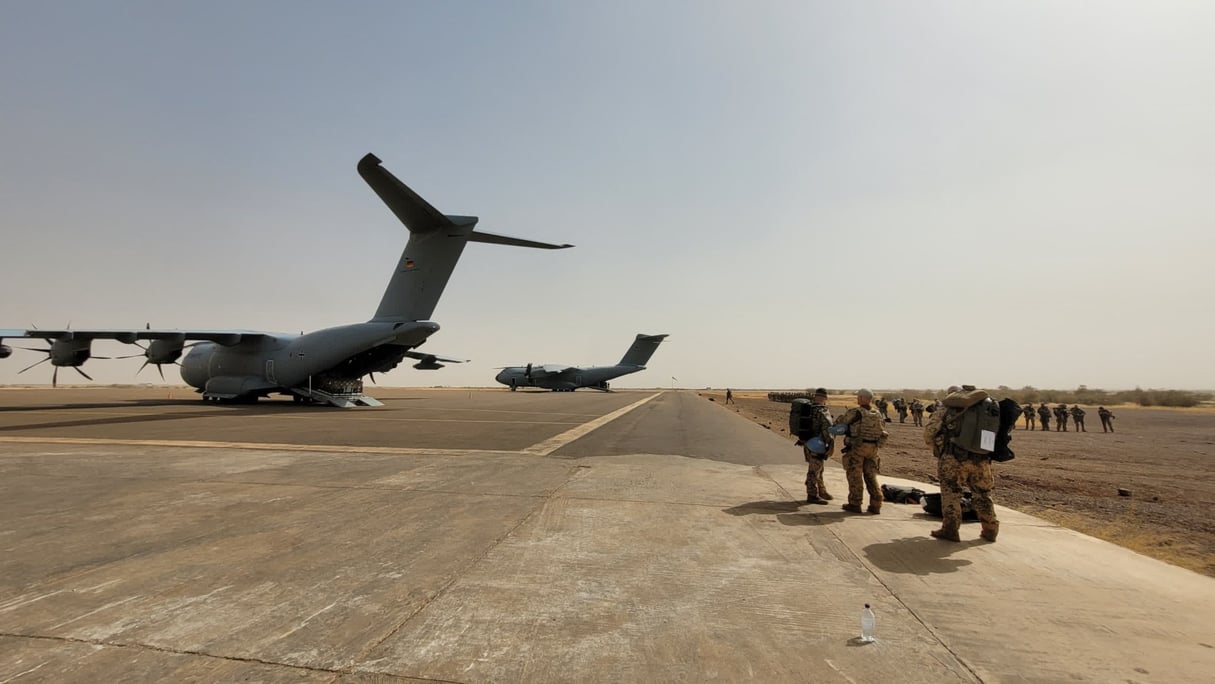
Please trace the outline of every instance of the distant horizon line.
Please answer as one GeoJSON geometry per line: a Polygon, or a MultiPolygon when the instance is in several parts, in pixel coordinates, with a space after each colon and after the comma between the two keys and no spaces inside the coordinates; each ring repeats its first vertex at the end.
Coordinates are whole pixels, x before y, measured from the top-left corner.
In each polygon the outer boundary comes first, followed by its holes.
{"type": "MultiPolygon", "coordinates": [[[[0,389],[102,389],[125,388],[155,388],[178,389],[195,392],[196,388],[183,384],[137,383],[96,383],[92,384],[64,383],[57,385],[34,383],[0,383],[0,389]]],[[[723,392],[728,389],[737,392],[788,392],[811,391],[812,387],[724,387],[651,386],[647,387],[622,387],[611,390],[669,390],[714,391],[723,392]]],[[[1066,389],[1050,387],[1033,387],[1033,391],[1044,392],[1063,392],[1098,391],[1112,393],[1134,391],[1176,391],[1202,393],[1215,395],[1215,389],[1196,389],[1165,387],[1148,387],[1136,386],[1127,388],[1109,388],[1093,387],[1066,389]]],[[[384,389],[509,389],[501,385],[398,385],[378,384],[364,390],[374,393],[375,388],[384,389]]],[[[870,388],[876,395],[905,393],[911,391],[933,393],[942,391],[946,388],[881,388],[870,388]]],[[[828,388],[829,393],[837,395],[854,393],[861,387],[851,388],[828,388]]],[[[1010,387],[1007,391],[1020,392],[1029,390],[1010,387]]],[[[979,387],[990,392],[994,388],[979,387]]]]}

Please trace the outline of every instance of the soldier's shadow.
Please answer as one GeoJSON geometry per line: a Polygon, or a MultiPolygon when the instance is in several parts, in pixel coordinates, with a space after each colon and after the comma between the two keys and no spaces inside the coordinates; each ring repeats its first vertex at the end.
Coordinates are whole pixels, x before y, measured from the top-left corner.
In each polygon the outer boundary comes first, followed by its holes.
{"type": "Polygon", "coordinates": [[[942,541],[927,535],[920,537],[910,537],[868,545],[863,550],[868,561],[878,568],[888,572],[903,574],[925,575],[950,573],[972,564],[971,560],[949,557],[954,553],[985,542],[977,540],[969,540],[958,543],[942,541]]]}

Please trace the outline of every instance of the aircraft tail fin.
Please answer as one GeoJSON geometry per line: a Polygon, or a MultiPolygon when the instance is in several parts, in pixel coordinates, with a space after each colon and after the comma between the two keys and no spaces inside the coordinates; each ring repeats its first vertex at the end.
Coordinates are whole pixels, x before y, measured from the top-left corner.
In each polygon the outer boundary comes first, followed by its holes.
{"type": "Polygon", "coordinates": [[[475,232],[478,217],[443,214],[385,169],[380,159],[368,153],[358,164],[358,173],[410,232],[410,237],[372,321],[412,321],[429,319],[468,241],[552,249],[571,247],[475,232]]]}
{"type": "Polygon", "coordinates": [[[655,335],[638,334],[632,344],[622,358],[619,365],[638,366],[645,366],[662,341],[669,335],[665,334],[655,335]]]}

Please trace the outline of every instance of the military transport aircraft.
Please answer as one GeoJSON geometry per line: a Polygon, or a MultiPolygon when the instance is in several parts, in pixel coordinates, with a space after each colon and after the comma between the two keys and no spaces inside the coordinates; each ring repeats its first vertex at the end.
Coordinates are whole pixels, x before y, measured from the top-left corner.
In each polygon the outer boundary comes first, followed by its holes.
{"type": "Polygon", "coordinates": [[[646,364],[667,334],[653,335],[638,334],[618,365],[583,368],[552,364],[532,364],[503,368],[495,378],[497,382],[508,385],[513,392],[519,387],[539,387],[559,391],[574,391],[581,386],[602,391],[610,391],[608,381],[614,378],[644,370],[646,364]]]}
{"type": "MultiPolygon", "coordinates": [[[[442,214],[381,166],[381,160],[369,153],[357,164],[357,172],[409,230],[409,238],[374,316],[368,322],[345,325],[300,335],[241,330],[75,329],[0,329],[0,343],[6,338],[35,338],[48,342],[47,357],[20,372],[49,361],[56,368],[51,380],[56,384],[58,367],[71,367],[88,379],[80,367],[91,357],[91,345],[95,339],[111,339],[132,344],[146,339],[145,364],[175,363],[190,346],[181,364],[181,377],[208,401],[247,402],[274,393],[290,395],[299,403],[323,403],[345,408],[381,403],[363,394],[363,376],[393,369],[406,357],[417,360],[415,369],[432,370],[460,360],[415,350],[440,328],[430,317],[468,241],[548,249],[561,249],[571,247],[491,234],[476,231],[477,217],[442,214]]],[[[0,359],[12,355],[12,348],[0,344],[0,359]]]]}

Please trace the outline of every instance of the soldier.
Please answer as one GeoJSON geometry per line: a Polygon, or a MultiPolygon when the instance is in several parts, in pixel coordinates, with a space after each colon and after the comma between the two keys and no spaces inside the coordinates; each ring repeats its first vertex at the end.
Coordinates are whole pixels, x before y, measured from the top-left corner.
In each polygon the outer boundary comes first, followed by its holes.
{"type": "Polygon", "coordinates": [[[883,396],[874,402],[877,410],[881,412],[884,422],[888,423],[892,421],[888,413],[889,406],[887,401],[883,396]]]}
{"type": "Polygon", "coordinates": [[[1086,432],[1084,421],[1086,412],[1077,405],[1072,406],[1070,410],[1070,414],[1072,418],[1075,431],[1080,432],[1086,432]]]}
{"type": "Polygon", "coordinates": [[[1024,405],[1022,409],[1026,424],[1025,429],[1033,431],[1035,428],[1035,424],[1036,412],[1031,402],[1024,405]]]}
{"type": "Polygon", "coordinates": [[[1102,406],[1098,410],[1098,414],[1102,424],[1103,432],[1114,432],[1112,422],[1115,417],[1109,410],[1102,406]]]}
{"type": "Polygon", "coordinates": [[[813,450],[808,442],[798,442],[803,445],[804,456],[808,466],[805,482],[807,494],[807,504],[827,504],[833,497],[827,492],[823,478],[824,464],[834,451],[834,437],[828,432],[833,422],[830,411],[826,404],[828,395],[826,388],[819,388],[814,391],[812,398],[814,404],[810,427],[811,439],[816,437],[822,441],[822,453],[813,450]]]}
{"type": "Polygon", "coordinates": [[[1054,410],[1056,425],[1056,431],[1067,431],[1068,413],[1068,407],[1064,404],[1059,404],[1054,410]]]}
{"type": "Polygon", "coordinates": [[[899,423],[905,423],[908,413],[908,408],[907,404],[903,398],[899,397],[894,400],[894,407],[899,417],[899,423]]]}
{"type": "Polygon", "coordinates": [[[917,398],[911,403],[910,408],[914,426],[923,426],[923,416],[925,408],[924,404],[917,398]]]}
{"type": "Polygon", "coordinates": [[[1045,402],[1042,402],[1038,408],[1037,411],[1042,431],[1050,431],[1050,420],[1052,411],[1048,407],[1045,402]]]}
{"type": "MultiPolygon", "coordinates": [[[[966,409],[947,408],[934,413],[924,431],[925,442],[933,448],[934,454],[938,459],[938,472],[941,492],[943,520],[941,529],[931,531],[931,536],[943,540],[956,542],[960,541],[962,491],[965,486],[973,492],[973,505],[982,525],[980,537],[989,542],[996,542],[999,524],[990,495],[994,482],[988,455],[975,453],[954,445],[950,438],[951,426],[957,422],[955,418],[966,409]]],[[[961,388],[954,386],[950,388],[951,394],[964,392],[961,388]]],[[[972,392],[973,386],[963,386],[972,392]]]]}
{"type": "Polygon", "coordinates": [[[848,503],[842,506],[843,510],[855,513],[862,513],[860,505],[863,499],[864,490],[868,489],[869,499],[868,513],[879,514],[883,497],[876,477],[880,471],[880,460],[879,451],[890,435],[883,429],[883,417],[873,406],[873,393],[867,389],[861,389],[856,394],[858,405],[849,409],[840,421],[847,426],[843,462],[849,486],[848,503]]]}
{"type": "Polygon", "coordinates": [[[733,403],[733,395],[731,389],[727,388],[725,396],[725,404],[729,404],[733,403]]]}

